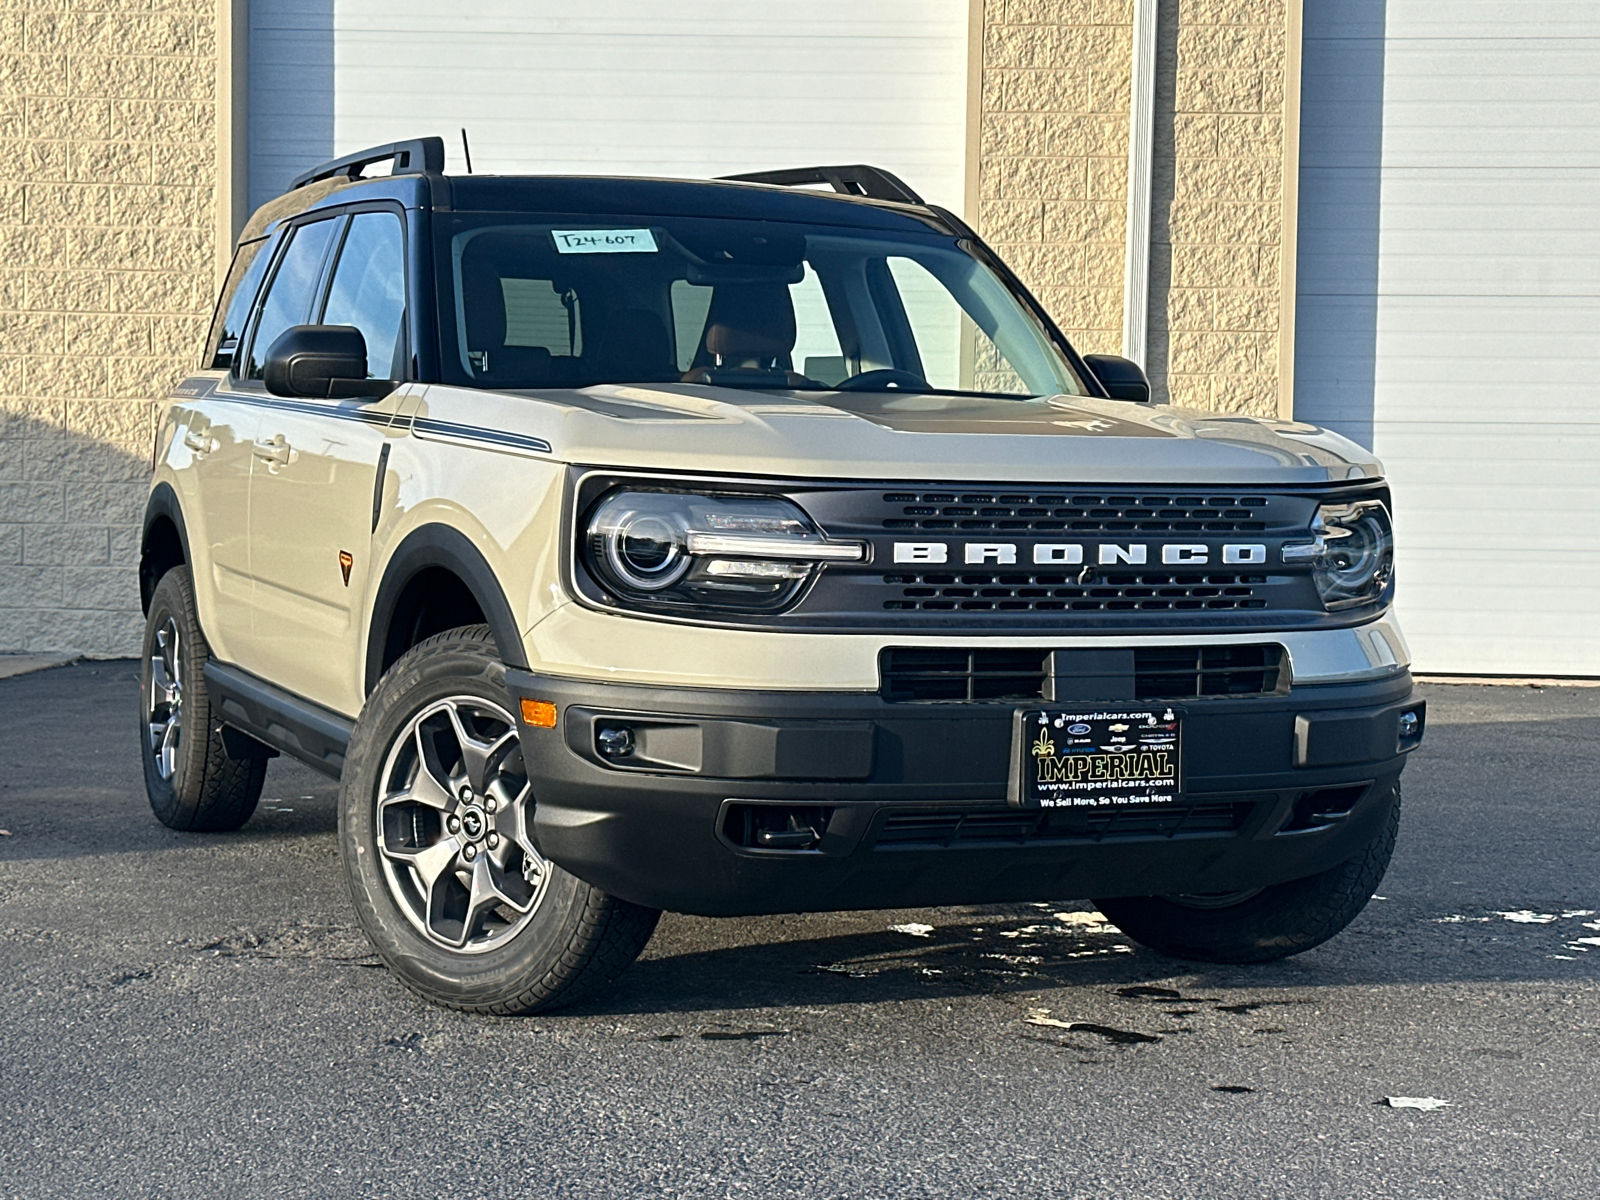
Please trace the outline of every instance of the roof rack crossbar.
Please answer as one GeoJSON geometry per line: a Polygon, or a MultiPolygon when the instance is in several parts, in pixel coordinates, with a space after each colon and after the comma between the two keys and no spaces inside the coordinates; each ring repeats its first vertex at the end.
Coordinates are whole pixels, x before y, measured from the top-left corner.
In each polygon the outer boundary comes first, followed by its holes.
{"type": "Polygon", "coordinates": [[[429,173],[442,174],[444,169],[444,143],[441,137],[425,137],[366,149],[322,164],[295,177],[290,184],[290,191],[311,183],[340,176],[353,180],[360,178],[364,168],[374,163],[393,159],[392,174],[429,173]]]}
{"type": "Polygon", "coordinates": [[[920,205],[926,202],[900,179],[888,171],[865,165],[848,165],[798,168],[730,175],[718,178],[726,181],[747,182],[783,186],[797,186],[825,183],[841,194],[920,205]]]}

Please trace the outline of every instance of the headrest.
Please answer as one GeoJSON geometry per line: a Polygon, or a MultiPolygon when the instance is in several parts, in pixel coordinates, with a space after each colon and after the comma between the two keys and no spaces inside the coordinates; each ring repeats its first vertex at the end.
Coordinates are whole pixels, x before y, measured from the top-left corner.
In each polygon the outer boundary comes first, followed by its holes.
{"type": "Polygon", "coordinates": [[[789,289],[781,283],[721,284],[715,288],[709,312],[705,338],[705,349],[731,366],[748,359],[769,360],[788,356],[796,343],[796,320],[789,289]]]}

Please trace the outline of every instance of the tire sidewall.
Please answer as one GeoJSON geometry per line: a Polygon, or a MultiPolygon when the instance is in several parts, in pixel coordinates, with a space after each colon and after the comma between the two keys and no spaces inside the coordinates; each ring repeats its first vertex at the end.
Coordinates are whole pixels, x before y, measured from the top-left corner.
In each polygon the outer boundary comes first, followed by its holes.
{"type": "Polygon", "coordinates": [[[203,669],[209,654],[201,638],[188,569],[176,566],[162,577],[153,591],[142,642],[140,713],[138,723],[141,754],[147,793],[156,818],[169,827],[185,830],[193,821],[200,805],[199,783],[204,777],[206,738],[195,734],[206,729],[210,714],[204,688],[203,669]],[[161,778],[150,745],[151,660],[159,653],[156,636],[170,618],[180,632],[178,653],[183,690],[183,723],[178,761],[171,779],[161,778]]]}
{"type": "Polygon", "coordinates": [[[381,958],[412,987],[426,996],[457,1006],[484,1006],[502,1003],[526,991],[531,980],[547,976],[560,964],[589,896],[590,887],[547,860],[549,879],[534,919],[502,947],[474,954],[456,953],[432,943],[414,927],[393,896],[379,860],[377,802],[380,777],[397,738],[413,716],[428,705],[450,697],[473,696],[514,713],[514,701],[505,684],[505,672],[486,629],[476,627],[439,635],[416,646],[397,662],[368,699],[353,733],[342,778],[339,811],[339,842],[345,878],[359,921],[381,958]]]}
{"type": "Polygon", "coordinates": [[[1363,911],[1384,875],[1394,848],[1402,804],[1398,779],[1382,802],[1387,808],[1372,839],[1353,856],[1318,874],[1267,887],[1239,904],[1214,909],[1192,908],[1162,897],[1108,899],[1096,902],[1107,917],[1130,937],[1159,952],[1194,961],[1246,964],[1274,961],[1310,950],[1340,933],[1363,911]]]}

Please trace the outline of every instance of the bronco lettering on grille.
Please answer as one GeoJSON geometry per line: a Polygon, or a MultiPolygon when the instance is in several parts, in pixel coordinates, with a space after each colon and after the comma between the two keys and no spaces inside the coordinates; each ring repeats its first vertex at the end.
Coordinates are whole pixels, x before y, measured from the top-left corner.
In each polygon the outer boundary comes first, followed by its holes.
{"type": "MultiPolygon", "coordinates": [[[[970,564],[1012,565],[1018,561],[1019,546],[1015,543],[989,542],[968,542],[957,560],[970,564]]],[[[1156,546],[1140,543],[1104,543],[1098,545],[1092,560],[1102,565],[1142,565],[1151,561],[1151,552],[1156,546]]],[[[893,562],[943,564],[951,561],[950,544],[942,542],[894,542],[893,562]]],[[[1079,564],[1085,562],[1085,545],[1073,543],[1038,543],[1031,547],[1031,562],[1045,565],[1079,564]]],[[[1211,561],[1212,547],[1198,543],[1160,544],[1159,561],[1169,565],[1204,565],[1211,561]]],[[[1226,544],[1221,547],[1221,560],[1228,564],[1264,564],[1268,558],[1265,544],[1226,544]]]]}

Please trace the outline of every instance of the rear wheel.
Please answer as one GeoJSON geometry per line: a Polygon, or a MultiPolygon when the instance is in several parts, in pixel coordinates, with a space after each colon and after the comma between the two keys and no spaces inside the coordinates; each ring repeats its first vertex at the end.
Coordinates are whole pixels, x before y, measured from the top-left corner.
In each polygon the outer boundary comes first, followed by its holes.
{"type": "Polygon", "coordinates": [[[188,567],[179,565],[160,579],[151,598],[143,643],[140,736],[147,795],[157,819],[174,830],[211,832],[232,831],[243,826],[254,812],[263,787],[267,762],[265,746],[259,757],[234,758],[213,713],[203,669],[211,654],[199,624],[188,567]]]}
{"type": "Polygon", "coordinates": [[[1102,913],[1132,939],[1165,955],[1205,962],[1239,964],[1270,962],[1309,950],[1341,932],[1365,907],[1385,872],[1395,844],[1400,810],[1399,785],[1396,781],[1391,811],[1381,830],[1358,854],[1320,874],[1271,886],[1230,893],[1108,899],[1094,901],[1102,913]]]}
{"type": "Polygon", "coordinates": [[[569,1004],[602,990],[644,950],[660,912],[630,904],[590,886],[543,857],[532,839],[535,802],[500,661],[486,626],[444,632],[419,644],[394,664],[367,702],[352,738],[341,792],[340,836],[345,875],[360,922],[379,955],[407,987],[433,1003],[470,1011],[512,1015],[569,1004]]]}

